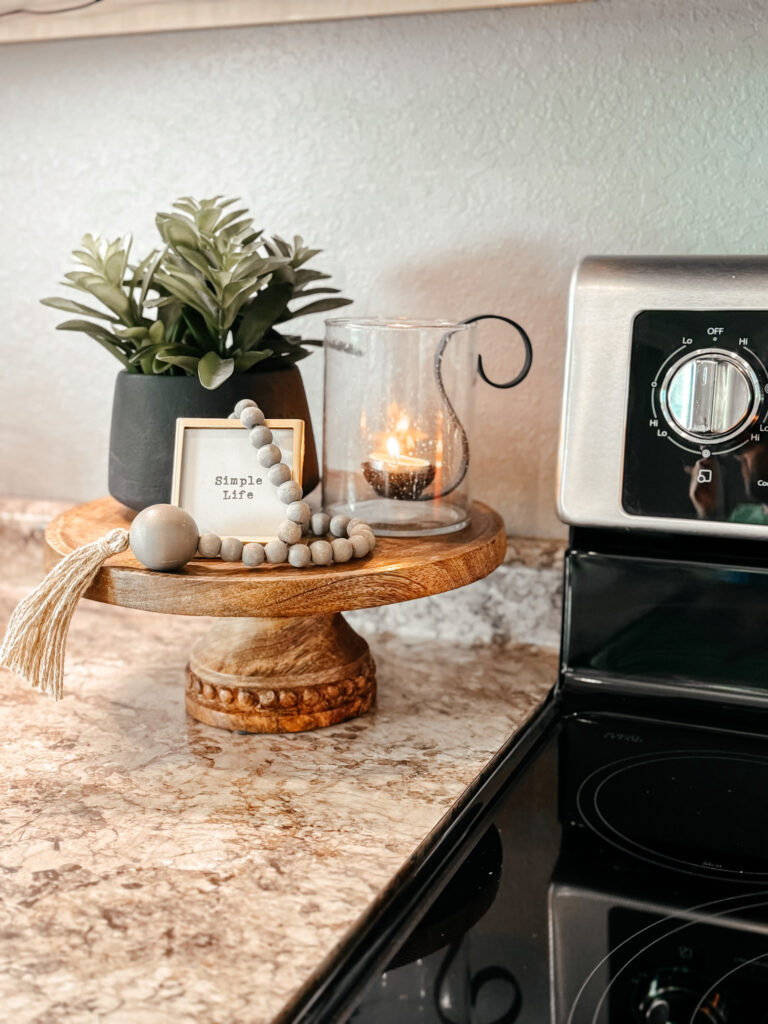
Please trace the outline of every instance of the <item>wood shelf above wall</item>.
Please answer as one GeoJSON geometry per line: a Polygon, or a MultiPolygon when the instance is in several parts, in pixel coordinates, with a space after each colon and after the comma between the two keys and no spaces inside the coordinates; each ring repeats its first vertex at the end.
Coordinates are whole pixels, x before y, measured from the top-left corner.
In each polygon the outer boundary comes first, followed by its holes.
{"type": "Polygon", "coordinates": [[[0,0],[0,43],[39,41],[67,38],[184,30],[379,16],[563,3],[586,2],[590,0],[438,0],[61,0],[56,4],[41,0],[0,0]]]}

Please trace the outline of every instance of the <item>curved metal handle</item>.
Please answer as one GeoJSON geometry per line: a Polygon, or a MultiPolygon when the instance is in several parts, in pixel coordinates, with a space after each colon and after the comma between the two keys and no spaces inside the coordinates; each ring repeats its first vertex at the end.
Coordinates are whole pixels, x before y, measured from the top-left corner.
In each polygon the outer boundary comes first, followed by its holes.
{"type": "Polygon", "coordinates": [[[483,314],[460,321],[465,324],[470,324],[485,320],[497,320],[512,326],[518,333],[523,343],[525,354],[524,365],[516,377],[505,383],[498,383],[489,379],[484,370],[482,356],[478,355],[477,368],[479,376],[488,384],[497,389],[508,389],[516,386],[526,378],[531,368],[532,362],[532,345],[529,337],[521,325],[509,318],[495,314],[483,314]]]}

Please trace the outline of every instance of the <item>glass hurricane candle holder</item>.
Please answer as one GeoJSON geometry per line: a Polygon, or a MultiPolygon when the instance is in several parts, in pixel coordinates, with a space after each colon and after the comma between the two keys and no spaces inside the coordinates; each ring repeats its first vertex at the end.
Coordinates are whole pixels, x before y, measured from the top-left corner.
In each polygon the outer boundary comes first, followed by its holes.
{"type": "Polygon", "coordinates": [[[468,523],[470,506],[469,449],[477,359],[474,323],[372,319],[334,319],[327,321],[325,349],[324,469],[323,474],[324,504],[328,513],[362,517],[382,536],[418,536],[447,533],[462,529],[468,523]]]}

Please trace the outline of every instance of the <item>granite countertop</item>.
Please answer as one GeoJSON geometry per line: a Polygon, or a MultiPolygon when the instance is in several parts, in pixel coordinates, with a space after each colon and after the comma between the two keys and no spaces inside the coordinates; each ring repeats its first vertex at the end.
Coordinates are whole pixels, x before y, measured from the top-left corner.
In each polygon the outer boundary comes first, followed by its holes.
{"type": "MultiPolygon", "coordinates": [[[[379,695],[376,711],[348,723],[310,733],[276,736],[231,734],[193,721],[185,716],[183,669],[191,644],[207,626],[206,620],[143,613],[83,601],[74,618],[68,651],[65,700],[57,705],[2,671],[0,787],[0,997],[6,1017],[18,1024],[132,1024],[268,1022],[298,993],[510,734],[528,718],[556,679],[555,650],[515,644],[456,647],[433,638],[379,634],[380,618],[356,619],[354,626],[367,634],[378,667],[379,695]]],[[[0,546],[6,571],[0,587],[0,626],[40,572],[40,522],[55,507],[7,502],[0,509],[0,546]]]]}

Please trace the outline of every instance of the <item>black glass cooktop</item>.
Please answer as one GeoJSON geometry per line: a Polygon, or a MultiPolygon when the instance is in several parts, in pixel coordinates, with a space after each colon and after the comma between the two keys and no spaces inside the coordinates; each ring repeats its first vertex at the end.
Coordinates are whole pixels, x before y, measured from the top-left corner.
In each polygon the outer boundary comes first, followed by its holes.
{"type": "Polygon", "coordinates": [[[729,716],[710,709],[707,724],[684,723],[637,713],[626,701],[609,711],[587,709],[556,697],[508,748],[476,787],[447,831],[452,833],[446,851],[433,850],[398,890],[397,900],[374,915],[341,956],[335,970],[296,1009],[295,1021],[348,1021],[357,1024],[623,1024],[768,1024],[768,743],[763,716],[740,718],[737,729],[729,716]]]}

